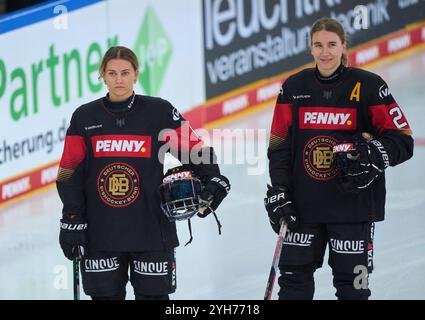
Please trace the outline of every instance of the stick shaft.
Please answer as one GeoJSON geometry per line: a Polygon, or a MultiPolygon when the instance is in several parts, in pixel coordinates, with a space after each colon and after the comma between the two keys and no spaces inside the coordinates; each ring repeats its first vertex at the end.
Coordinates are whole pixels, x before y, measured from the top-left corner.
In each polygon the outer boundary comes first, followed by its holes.
{"type": "Polygon", "coordinates": [[[284,239],[286,235],[287,230],[287,226],[286,222],[283,222],[280,229],[275,249],[271,268],[266,287],[265,295],[264,296],[264,300],[270,300],[273,292],[273,289],[276,277],[278,271],[278,267],[282,249],[284,239]]]}

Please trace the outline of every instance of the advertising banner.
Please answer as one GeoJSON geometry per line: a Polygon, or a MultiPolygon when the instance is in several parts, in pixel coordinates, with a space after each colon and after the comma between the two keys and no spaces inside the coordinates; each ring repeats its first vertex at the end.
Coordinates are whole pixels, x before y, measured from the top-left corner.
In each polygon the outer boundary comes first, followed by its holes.
{"type": "Polygon", "coordinates": [[[309,29],[316,19],[327,15],[341,22],[349,37],[349,46],[355,46],[402,28],[407,24],[424,18],[425,2],[420,0],[399,0],[395,1],[383,0],[364,1],[340,0],[203,0],[204,58],[205,81],[207,100],[261,79],[272,77],[311,61],[309,53],[309,29]]]}
{"type": "Polygon", "coordinates": [[[98,78],[97,68],[103,53],[116,40],[108,38],[105,15],[106,11],[105,4],[99,1],[70,12],[63,6],[58,9],[67,11],[67,15],[57,20],[52,7],[50,13],[51,19],[44,19],[28,26],[24,26],[14,29],[12,24],[7,25],[13,30],[0,34],[1,49],[0,53],[0,203],[52,182],[56,179],[55,170],[63,148],[63,143],[71,114],[76,107],[104,93],[103,83],[98,78]],[[87,15],[97,22],[96,32],[86,32],[93,27],[87,15]]]}
{"type": "Polygon", "coordinates": [[[123,0],[107,0],[108,14],[107,20],[109,30],[119,37],[119,43],[132,49],[139,58],[139,80],[137,88],[138,92],[153,96],[159,96],[170,101],[182,112],[205,101],[203,74],[202,28],[201,2],[197,0],[185,0],[175,1],[163,0],[145,1],[123,0]]]}
{"type": "Polygon", "coordinates": [[[65,136],[71,115],[77,107],[105,95],[108,90],[99,76],[98,69],[103,55],[110,46],[122,45],[131,48],[139,57],[139,80],[135,87],[136,93],[158,96],[168,100],[182,112],[205,101],[202,46],[202,3],[196,0],[187,0],[172,2],[166,0],[144,1],[122,0],[69,0],[52,2],[4,17],[0,21],[0,204],[52,183],[56,178],[58,162],[61,156],[65,136]]]}

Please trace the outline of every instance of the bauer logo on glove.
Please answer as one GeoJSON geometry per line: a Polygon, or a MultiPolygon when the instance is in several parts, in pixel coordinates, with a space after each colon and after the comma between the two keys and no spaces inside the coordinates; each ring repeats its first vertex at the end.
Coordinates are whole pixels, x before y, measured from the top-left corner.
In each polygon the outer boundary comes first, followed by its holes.
{"type": "Polygon", "coordinates": [[[358,193],[372,185],[374,181],[380,177],[389,165],[389,157],[384,147],[381,142],[375,139],[369,133],[363,133],[361,137],[354,138],[350,141],[346,141],[336,144],[333,149],[334,160],[339,170],[339,175],[337,178],[338,187],[343,192],[354,193],[358,193]]]}

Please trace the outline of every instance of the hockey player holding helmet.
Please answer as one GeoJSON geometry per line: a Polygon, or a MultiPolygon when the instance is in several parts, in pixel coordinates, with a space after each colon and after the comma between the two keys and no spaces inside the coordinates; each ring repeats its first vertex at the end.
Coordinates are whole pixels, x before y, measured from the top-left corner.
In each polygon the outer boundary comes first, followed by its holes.
{"type": "Polygon", "coordinates": [[[187,220],[190,233],[190,238],[186,245],[192,242],[192,232],[190,219],[196,214],[201,217],[205,217],[212,212],[217,223],[219,234],[221,234],[221,225],[215,212],[221,199],[216,197],[216,200],[211,196],[224,188],[228,193],[230,186],[228,181],[215,177],[211,179],[215,184],[207,184],[207,188],[203,185],[208,181],[202,181],[192,169],[189,165],[183,165],[168,170],[163,179],[163,183],[159,187],[160,200],[161,208],[164,213],[171,222],[185,220],[187,220]]]}
{"type": "Polygon", "coordinates": [[[188,159],[187,167],[202,181],[202,190],[197,199],[203,204],[193,207],[200,211],[199,216],[204,217],[216,209],[227,194],[230,188],[229,180],[221,174],[217,165],[213,149],[204,145],[201,140],[196,139],[190,126],[170,103],[162,99],[134,94],[133,87],[137,81],[139,64],[135,55],[130,49],[123,47],[112,47],[104,55],[99,71],[109,91],[106,96],[81,106],[73,114],[67,133],[57,179],[57,189],[63,204],[60,234],[60,244],[65,256],[71,260],[81,248],[83,253],[81,268],[84,292],[93,299],[124,299],[126,294],[125,288],[129,279],[128,270],[136,299],[167,299],[176,288],[175,259],[175,249],[179,244],[174,221],[170,221],[161,210],[158,188],[163,182],[164,151],[168,145],[170,152],[180,159],[188,159]],[[203,161],[193,164],[192,155],[203,161]]]}
{"type": "Polygon", "coordinates": [[[386,84],[378,75],[355,68],[347,67],[345,31],[338,21],[328,18],[321,18],[313,24],[311,31],[311,52],[316,63],[316,68],[306,69],[288,78],[283,85],[275,108],[268,152],[270,174],[272,185],[268,190],[265,202],[270,221],[275,232],[279,232],[281,221],[286,221],[289,231],[284,240],[279,267],[281,275],[278,281],[280,286],[279,299],[312,299],[314,294],[314,271],[322,266],[324,253],[329,244],[329,263],[333,272],[333,282],[338,299],[368,299],[371,293],[368,287],[368,274],[373,270],[373,245],[374,223],[384,220],[385,190],[384,170],[389,166],[396,166],[413,156],[413,138],[409,125],[399,106],[392,96],[386,84]],[[355,281],[360,274],[363,280],[355,281]]]}

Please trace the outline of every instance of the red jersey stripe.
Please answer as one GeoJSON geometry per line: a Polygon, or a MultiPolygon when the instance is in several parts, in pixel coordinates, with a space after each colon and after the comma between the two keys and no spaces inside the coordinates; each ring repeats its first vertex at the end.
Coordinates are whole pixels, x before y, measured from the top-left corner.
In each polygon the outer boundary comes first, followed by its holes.
{"type": "Polygon", "coordinates": [[[410,131],[410,127],[405,116],[400,108],[397,103],[393,103],[388,105],[384,104],[371,106],[368,107],[368,112],[370,117],[372,121],[372,125],[379,130],[380,134],[381,133],[386,130],[393,130],[406,131],[406,130],[410,131]]]}
{"type": "Polygon", "coordinates": [[[277,136],[278,138],[285,139],[288,133],[289,129],[292,125],[292,104],[276,104],[274,112],[274,115],[271,128],[271,135],[277,136]]]}
{"type": "Polygon", "coordinates": [[[65,169],[74,170],[81,162],[85,158],[86,152],[86,145],[83,137],[79,136],[66,136],[65,140],[64,151],[60,163],[60,167],[65,169]]]}

